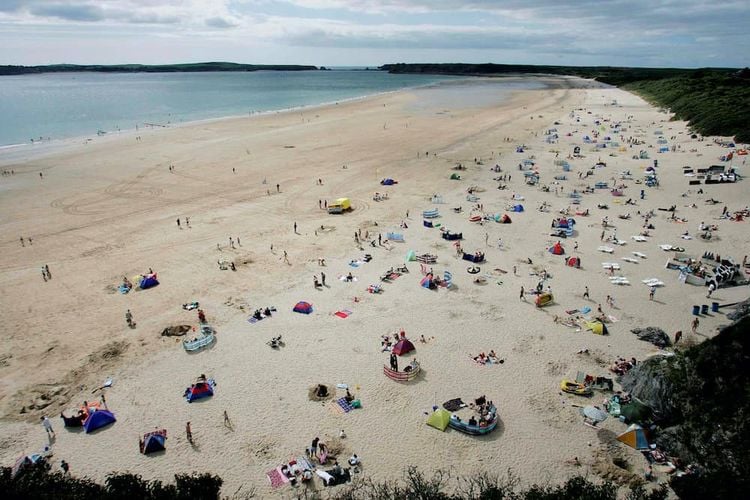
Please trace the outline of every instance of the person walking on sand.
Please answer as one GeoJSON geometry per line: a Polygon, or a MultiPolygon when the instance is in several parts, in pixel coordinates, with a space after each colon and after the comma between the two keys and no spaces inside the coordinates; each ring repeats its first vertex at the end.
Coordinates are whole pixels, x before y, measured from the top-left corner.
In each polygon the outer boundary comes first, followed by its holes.
{"type": "Polygon", "coordinates": [[[676,332],[675,335],[674,345],[677,345],[678,343],[681,339],[683,334],[681,330],[680,330],[676,332]]]}
{"type": "Polygon", "coordinates": [[[280,193],[280,184],[277,183],[276,185],[277,193],[280,193]]]}
{"type": "Polygon", "coordinates": [[[176,222],[178,229],[182,229],[181,225],[180,218],[178,218],[177,217],[176,222]]]}
{"type": "Polygon", "coordinates": [[[520,291],[519,299],[525,301],[525,290],[523,286],[521,286],[520,291]]]}
{"type": "Polygon", "coordinates": [[[707,295],[706,297],[709,298],[711,297],[713,292],[714,292],[716,287],[714,283],[713,282],[709,284],[707,295]]]}
{"type": "Polygon", "coordinates": [[[51,422],[47,416],[42,416],[41,418],[42,424],[49,438],[51,439],[55,437],[55,432],[52,426],[51,422]]]}
{"type": "Polygon", "coordinates": [[[129,308],[126,312],[125,314],[126,324],[131,328],[133,328],[134,325],[133,320],[133,316],[129,308]]]}
{"type": "Polygon", "coordinates": [[[692,333],[694,333],[695,334],[700,323],[699,318],[696,317],[693,321],[692,324],[692,333]]]}
{"type": "Polygon", "coordinates": [[[649,296],[649,300],[653,301],[656,289],[655,285],[650,287],[649,296]]]}
{"type": "Polygon", "coordinates": [[[590,298],[589,294],[589,290],[588,286],[585,286],[585,290],[583,294],[583,298],[585,299],[589,299],[590,298]]]}
{"type": "Polygon", "coordinates": [[[226,410],[224,410],[223,413],[223,423],[225,427],[230,428],[232,427],[231,421],[226,410]]]}
{"type": "Polygon", "coordinates": [[[294,233],[297,234],[297,225],[296,220],[293,225],[294,233]]]}
{"type": "Polygon", "coordinates": [[[41,272],[44,282],[47,282],[47,275],[44,267],[42,267],[41,270],[41,272]]]}
{"type": "Polygon", "coordinates": [[[326,286],[326,276],[324,272],[321,272],[321,282],[323,286],[326,286]]]}
{"type": "Polygon", "coordinates": [[[188,441],[191,445],[195,443],[193,443],[193,438],[191,426],[191,422],[189,420],[186,424],[186,430],[185,428],[186,433],[186,437],[188,441]]]}
{"type": "Polygon", "coordinates": [[[25,248],[24,238],[22,237],[20,237],[20,242],[23,248],[24,246],[25,248]]]}
{"type": "Polygon", "coordinates": [[[283,259],[285,263],[289,264],[288,255],[286,250],[284,250],[283,255],[283,259]]]}

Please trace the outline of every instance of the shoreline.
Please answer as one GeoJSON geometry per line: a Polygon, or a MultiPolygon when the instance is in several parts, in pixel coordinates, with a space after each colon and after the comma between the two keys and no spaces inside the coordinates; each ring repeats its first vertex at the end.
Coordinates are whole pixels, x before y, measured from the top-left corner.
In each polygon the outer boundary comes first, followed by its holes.
{"type": "Polygon", "coordinates": [[[408,92],[418,89],[437,87],[443,85],[465,85],[470,82],[479,81],[493,82],[500,79],[517,80],[566,79],[553,75],[536,75],[510,74],[490,77],[480,75],[463,77],[458,75],[453,79],[359,96],[314,104],[275,109],[263,111],[251,112],[247,115],[237,114],[198,119],[158,126],[145,125],[138,130],[134,129],[109,130],[104,134],[80,135],[47,141],[28,142],[4,145],[0,145],[0,166],[9,166],[15,163],[21,163],[43,158],[67,152],[76,147],[85,146],[89,143],[97,143],[114,138],[128,138],[144,132],[152,132],[156,130],[198,126],[225,121],[230,121],[284,113],[292,113],[326,108],[332,106],[365,100],[400,92],[408,92]],[[32,151],[26,147],[38,147],[42,150],[32,151]]]}

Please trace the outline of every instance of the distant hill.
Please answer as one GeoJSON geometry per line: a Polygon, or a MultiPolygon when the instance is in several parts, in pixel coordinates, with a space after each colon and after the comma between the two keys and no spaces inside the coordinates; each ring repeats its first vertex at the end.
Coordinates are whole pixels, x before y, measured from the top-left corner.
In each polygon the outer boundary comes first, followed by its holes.
{"type": "Polygon", "coordinates": [[[153,73],[176,72],[240,72],[263,71],[307,71],[318,70],[317,66],[289,65],[256,65],[225,62],[204,62],[198,63],[155,65],[126,64],[118,65],[85,65],[63,64],[36,66],[22,66],[0,65],[0,75],[10,75],[44,73],[77,72],[122,73],[153,73]]]}
{"type": "Polygon", "coordinates": [[[750,143],[750,122],[747,118],[750,114],[750,69],[716,68],[687,69],[673,68],[645,68],[592,66],[588,67],[566,66],[552,66],[448,63],[444,64],[420,63],[410,64],[398,63],[382,65],[379,69],[393,73],[403,73],[484,76],[498,76],[512,74],[545,74],[575,76],[592,79],[622,88],[639,95],[655,105],[667,108],[674,113],[676,119],[686,120],[694,131],[706,135],[733,136],[737,142],[750,143]]]}

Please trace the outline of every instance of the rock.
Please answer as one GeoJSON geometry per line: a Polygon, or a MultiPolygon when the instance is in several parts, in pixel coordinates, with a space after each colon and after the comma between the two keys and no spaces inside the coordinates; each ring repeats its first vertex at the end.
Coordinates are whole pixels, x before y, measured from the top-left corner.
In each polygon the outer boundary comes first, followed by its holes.
{"type": "Polygon", "coordinates": [[[748,299],[742,302],[741,302],[735,306],[735,310],[727,314],[727,318],[731,320],[738,320],[745,316],[750,315],[750,299],[748,299]]]}
{"type": "Polygon", "coordinates": [[[662,356],[654,356],[639,363],[620,378],[619,382],[624,390],[628,392],[653,410],[655,420],[660,421],[669,421],[675,413],[675,402],[673,398],[674,387],[668,376],[670,358],[662,356]]]}
{"type": "Polygon", "coordinates": [[[41,397],[37,399],[36,399],[33,405],[33,409],[41,410],[45,408],[51,404],[51,401],[47,399],[41,397]]]}
{"type": "Polygon", "coordinates": [[[656,327],[648,327],[646,328],[636,328],[631,330],[631,332],[637,335],[640,340],[647,341],[661,348],[662,348],[672,345],[668,335],[661,329],[656,327]]]}

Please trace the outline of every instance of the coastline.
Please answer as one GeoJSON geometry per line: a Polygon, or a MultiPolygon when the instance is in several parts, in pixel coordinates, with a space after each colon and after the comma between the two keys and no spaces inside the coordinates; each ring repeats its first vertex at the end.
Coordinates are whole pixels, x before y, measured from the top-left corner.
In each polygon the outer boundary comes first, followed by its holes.
{"type": "MultiPolygon", "coordinates": [[[[435,106],[416,112],[409,105],[419,101],[419,90],[399,91],[343,103],[256,116],[221,119],[154,131],[137,143],[129,134],[20,163],[9,194],[2,199],[5,262],[0,268],[0,320],[8,330],[1,372],[7,383],[1,392],[3,463],[36,449],[44,436],[35,411],[19,414],[19,406],[62,387],[44,413],[76,406],[110,375],[116,380],[106,399],[119,419],[115,425],[92,436],[65,432],[56,418],[55,460],[64,456],[75,473],[101,478],[112,470],[129,470],[151,478],[169,479],[173,473],[207,470],[222,475],[225,493],[253,486],[265,497],[291,493],[268,488],[265,472],[303,451],[315,434],[330,442],[345,428],[344,452],[362,455],[364,473],[378,480],[399,476],[406,464],[468,472],[512,468],[522,482],[559,481],[581,470],[564,464],[573,456],[581,457],[586,472],[596,473],[597,432],[582,428],[573,406],[582,400],[559,394],[559,381],[580,369],[606,375],[607,362],[618,355],[642,358],[655,351],[627,331],[650,321],[670,332],[687,327],[685,303],[703,301],[704,290],[680,284],[665,268],[657,242],[678,242],[686,227],[658,218],[658,237],[646,244],[649,259],[629,268],[633,287],[613,287],[599,267],[599,213],[578,225],[584,269],[572,269],[547,252],[550,214],[539,214],[534,208],[545,200],[556,210],[568,204],[567,198],[526,186],[515,164],[533,154],[546,183],[554,178],[554,148],[568,153],[574,139],[561,139],[561,145],[544,144],[543,131],[557,121],[578,140],[595,116],[634,117],[631,130],[671,129],[686,151],[659,157],[664,182],[638,209],[656,208],[673,200],[690,216],[690,231],[701,217],[711,221],[721,209],[703,205],[691,213],[679,196],[687,186],[679,167],[685,162],[704,163],[721,149],[709,143],[690,154],[686,128],[631,94],[612,88],[591,88],[562,80],[559,88],[515,92],[508,101],[480,108],[435,106]],[[455,396],[467,401],[484,394],[497,403],[502,424],[497,432],[478,439],[426,427],[424,412],[455,396]],[[425,373],[414,384],[400,385],[383,377],[380,336],[403,328],[414,341],[422,334],[430,340],[416,349],[425,373]],[[557,325],[552,317],[587,303],[580,295],[585,283],[599,302],[609,293],[618,296],[611,336],[603,337],[557,325]],[[485,285],[474,284],[450,245],[440,239],[438,230],[423,227],[419,212],[438,206],[443,226],[463,233],[467,251],[482,249],[489,257],[484,270],[504,269],[485,285]],[[410,272],[385,286],[382,296],[364,291],[388,268],[402,265],[409,249],[438,254],[437,271],[452,270],[455,290],[424,291],[418,264],[407,262],[410,272]],[[165,325],[196,324],[194,312],[182,311],[179,305],[197,299],[219,333],[214,348],[188,356],[178,340],[159,336],[165,325]],[[485,211],[505,213],[513,192],[524,195],[527,213],[513,214],[514,224],[479,226],[468,221],[467,187],[478,185],[485,211]],[[363,408],[345,415],[307,399],[308,388],[318,383],[347,383],[363,401],[363,408]],[[518,300],[519,286],[533,287],[538,269],[525,263],[528,258],[551,272],[558,304],[542,310],[518,300]],[[138,453],[134,437],[157,426],[170,429],[166,455],[149,460],[138,453]],[[111,289],[118,281],[150,267],[159,273],[160,286],[122,296],[111,289]],[[213,400],[189,405],[179,395],[202,372],[218,383],[213,400]],[[371,234],[402,231],[407,243],[358,248],[350,236],[357,229],[371,234]],[[315,202],[350,196],[355,210],[341,217],[327,215],[315,202]],[[656,303],[649,302],[639,280],[653,275],[666,281],[656,303]],[[478,366],[469,356],[495,349],[507,362],[501,366],[478,366]],[[497,162],[513,177],[508,190],[498,191],[489,168],[497,162]],[[246,320],[255,308],[272,305],[279,311],[271,318],[252,325],[246,320]],[[316,310],[309,316],[291,313],[292,304],[308,299],[316,310]],[[325,270],[330,287],[313,290],[311,277],[325,270]],[[223,258],[239,263],[237,272],[217,270],[216,260],[223,258]],[[192,420],[197,449],[189,446],[181,430],[192,420]],[[265,341],[281,334],[288,345],[272,352],[265,341]],[[37,267],[48,262],[55,278],[43,283],[37,267]],[[459,182],[448,178],[457,162],[468,166],[459,182]],[[127,330],[121,317],[130,308],[139,326],[127,330]],[[348,263],[372,252],[373,261],[353,269],[348,263]],[[220,415],[227,409],[236,430],[225,429],[220,415]],[[177,229],[174,219],[189,216],[192,228],[177,229]],[[17,236],[34,236],[34,247],[20,247],[17,236]],[[359,280],[353,284],[336,279],[351,271],[359,280]],[[354,312],[346,320],[331,314],[344,308],[354,312]],[[378,182],[392,176],[400,183],[386,188],[378,182]],[[374,202],[373,192],[389,193],[388,201],[374,202]],[[227,246],[227,237],[243,237],[237,248],[227,246]],[[515,153],[516,144],[528,144],[529,154],[515,153]],[[441,193],[447,203],[436,205],[429,198],[441,193]],[[569,117],[579,108],[581,120],[580,126],[569,117]],[[592,356],[576,354],[586,347],[592,356]]],[[[684,242],[692,254],[708,248],[727,254],[748,244],[746,226],[722,225],[721,239],[713,243],[684,242]]],[[[621,153],[594,179],[605,180],[628,167],[639,174],[644,165],[621,153]]],[[[710,188],[727,203],[739,204],[744,192],[740,184],[710,188]]],[[[640,221],[617,221],[622,237],[638,233],[640,221]]],[[[580,172],[596,162],[597,152],[586,149],[587,158],[573,162],[580,172]]],[[[585,198],[586,207],[614,200],[606,191],[585,198]]],[[[724,320],[720,316],[704,318],[701,333],[707,335],[724,320]]],[[[731,303],[742,290],[721,290],[716,299],[731,303]]],[[[601,425],[610,433],[622,430],[614,418],[601,425]]],[[[612,216],[626,208],[613,205],[612,216]]],[[[580,183],[570,179],[566,191],[580,183]]]]}

